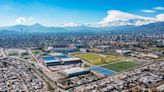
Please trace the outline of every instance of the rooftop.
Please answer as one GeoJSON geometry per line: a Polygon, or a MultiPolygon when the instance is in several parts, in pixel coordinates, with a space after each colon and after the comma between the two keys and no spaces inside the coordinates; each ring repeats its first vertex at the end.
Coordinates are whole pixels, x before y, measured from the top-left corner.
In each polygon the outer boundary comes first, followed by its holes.
{"type": "Polygon", "coordinates": [[[80,72],[89,71],[83,68],[77,67],[73,67],[75,68],[65,69],[67,70],[62,70],[62,72],[64,72],[68,74],[76,73],[80,72]]]}

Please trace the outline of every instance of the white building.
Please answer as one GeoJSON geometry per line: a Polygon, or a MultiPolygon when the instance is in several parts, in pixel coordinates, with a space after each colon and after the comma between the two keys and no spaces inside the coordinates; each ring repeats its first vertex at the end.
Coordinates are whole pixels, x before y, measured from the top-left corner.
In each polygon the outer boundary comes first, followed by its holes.
{"type": "Polygon", "coordinates": [[[78,67],[73,67],[75,68],[66,69],[61,71],[61,73],[68,77],[79,75],[89,73],[87,72],[91,72],[87,69],[86,69],[78,67]]]}

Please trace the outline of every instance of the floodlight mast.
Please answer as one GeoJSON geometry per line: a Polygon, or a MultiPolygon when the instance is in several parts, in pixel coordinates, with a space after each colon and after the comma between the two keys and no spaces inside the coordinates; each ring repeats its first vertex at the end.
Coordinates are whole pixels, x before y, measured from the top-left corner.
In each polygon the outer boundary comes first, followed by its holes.
{"type": "Polygon", "coordinates": [[[23,29],[22,24],[21,22],[21,33],[23,33],[23,29]]]}
{"type": "Polygon", "coordinates": [[[24,20],[20,20],[21,22],[21,30],[20,30],[22,34],[23,32],[23,24],[24,20]]]}

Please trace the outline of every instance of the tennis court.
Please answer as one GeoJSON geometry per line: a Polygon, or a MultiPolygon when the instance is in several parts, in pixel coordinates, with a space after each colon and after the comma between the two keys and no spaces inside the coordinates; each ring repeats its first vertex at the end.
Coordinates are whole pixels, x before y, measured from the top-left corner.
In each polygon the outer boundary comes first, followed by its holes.
{"type": "Polygon", "coordinates": [[[104,68],[96,66],[94,67],[89,68],[89,69],[97,72],[104,75],[111,75],[115,73],[114,71],[104,68]]]}

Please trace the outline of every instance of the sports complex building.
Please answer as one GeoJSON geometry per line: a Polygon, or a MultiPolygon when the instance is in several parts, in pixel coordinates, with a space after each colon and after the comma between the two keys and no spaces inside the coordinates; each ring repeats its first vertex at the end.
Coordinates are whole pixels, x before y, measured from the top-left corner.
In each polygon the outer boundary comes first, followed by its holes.
{"type": "Polygon", "coordinates": [[[44,63],[47,67],[55,66],[64,65],[78,64],[82,63],[82,61],[78,58],[72,57],[68,55],[60,55],[56,56],[49,56],[41,58],[40,61],[44,63]]]}
{"type": "Polygon", "coordinates": [[[52,50],[50,51],[55,52],[59,52],[64,53],[71,52],[75,52],[76,50],[76,46],[72,45],[54,45],[52,50]]]}
{"type": "Polygon", "coordinates": [[[61,71],[61,73],[67,77],[70,77],[79,75],[86,74],[90,72],[89,69],[86,69],[78,67],[73,67],[75,68],[66,69],[61,71]]]}

